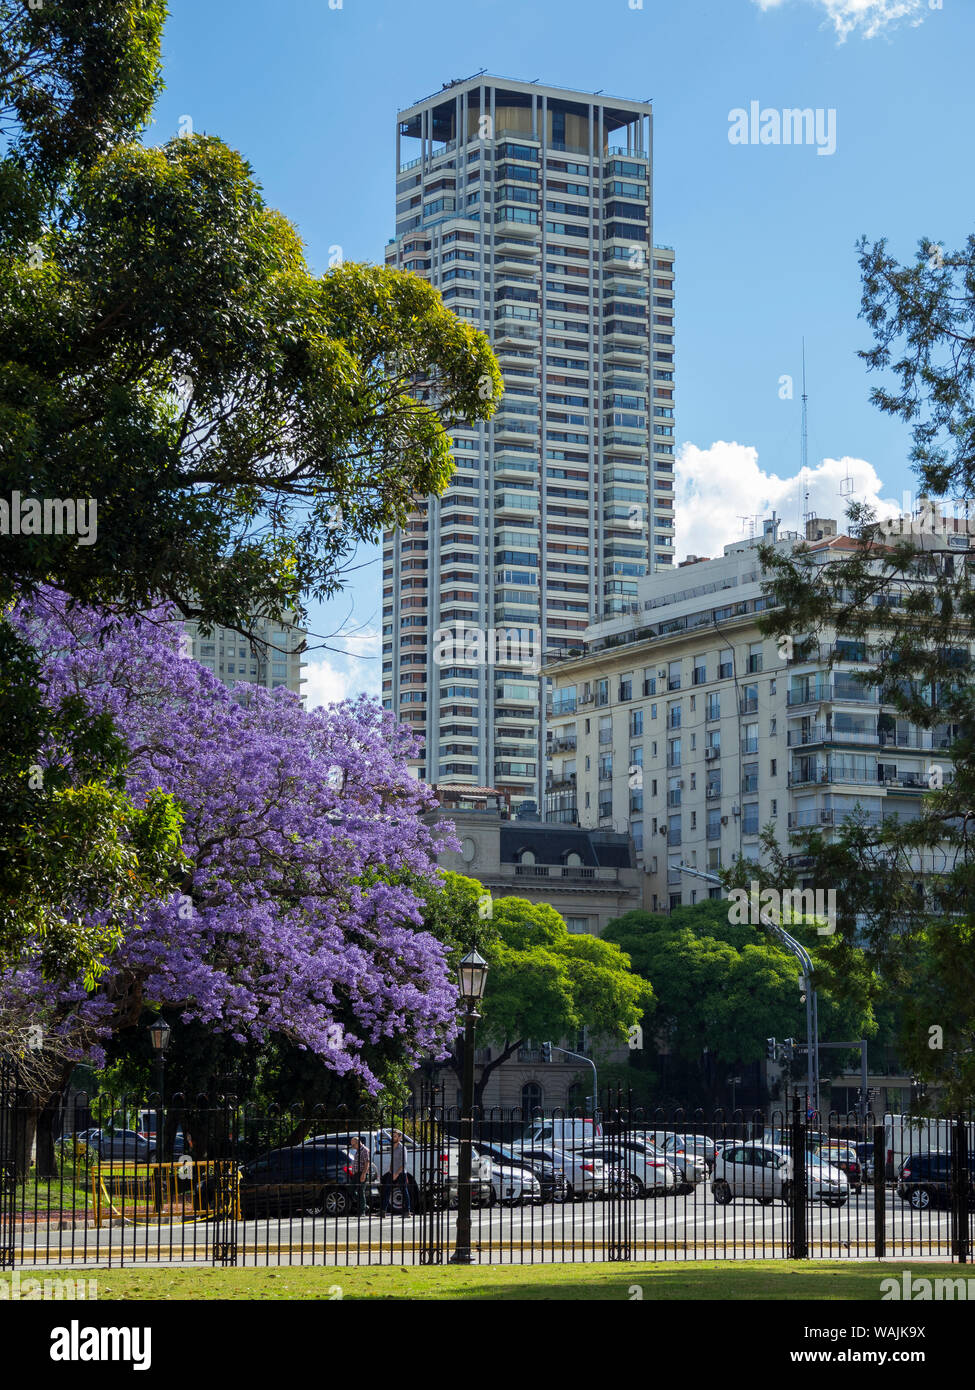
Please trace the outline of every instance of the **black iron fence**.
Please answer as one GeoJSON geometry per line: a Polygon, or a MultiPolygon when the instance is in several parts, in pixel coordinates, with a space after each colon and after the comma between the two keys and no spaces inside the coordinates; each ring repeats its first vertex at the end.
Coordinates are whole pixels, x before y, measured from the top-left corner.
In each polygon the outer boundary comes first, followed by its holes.
{"type": "MultiPolygon", "coordinates": [[[[449,1262],[455,1246],[460,1164],[460,1113],[437,1091],[424,1091],[400,1107],[337,1111],[252,1109],[231,1095],[185,1098],[82,1096],[54,1105],[24,1090],[10,1072],[0,1076],[0,1267],[205,1261],[217,1264],[403,1264],[449,1262]]],[[[472,1258],[490,1263],[893,1256],[969,1258],[975,1193],[975,1123],[967,1118],[836,1115],[808,1122],[802,1107],[772,1112],[639,1111],[619,1093],[606,1096],[595,1123],[581,1112],[492,1110],[475,1114],[470,1198],[472,1258]]]]}

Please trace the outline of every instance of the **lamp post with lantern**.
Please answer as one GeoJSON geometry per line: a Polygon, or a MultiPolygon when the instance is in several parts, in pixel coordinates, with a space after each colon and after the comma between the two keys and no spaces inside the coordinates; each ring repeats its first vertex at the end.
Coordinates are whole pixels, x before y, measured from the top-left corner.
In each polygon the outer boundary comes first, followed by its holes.
{"type": "Polygon", "coordinates": [[[463,1075],[460,1138],[458,1210],[455,1235],[455,1248],[449,1263],[471,1264],[471,1189],[473,1122],[474,1066],[474,1041],[475,1025],[480,1016],[477,1007],[484,995],[488,965],[475,948],[468,952],[458,966],[459,991],[464,1007],[463,1075]]]}

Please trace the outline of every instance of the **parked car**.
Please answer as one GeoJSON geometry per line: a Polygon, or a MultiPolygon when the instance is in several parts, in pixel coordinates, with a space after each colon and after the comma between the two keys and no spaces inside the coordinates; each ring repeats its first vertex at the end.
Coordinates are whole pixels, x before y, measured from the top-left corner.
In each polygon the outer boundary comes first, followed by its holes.
{"type": "MultiPolygon", "coordinates": [[[[718,1205],[726,1205],[738,1197],[750,1198],[767,1204],[777,1199],[790,1201],[793,1178],[793,1157],[782,1147],[750,1142],[723,1151],[716,1161],[711,1190],[718,1205]]],[[[849,1198],[849,1185],[845,1174],[837,1168],[810,1158],[806,1163],[807,1190],[810,1197],[832,1207],[842,1207],[849,1198]]]]}
{"type": "MultiPolygon", "coordinates": [[[[423,1145],[405,1134],[402,1139],[411,1209],[415,1212],[429,1200],[450,1205],[457,1202],[459,1173],[459,1142],[439,1135],[435,1146],[423,1145]]],[[[393,1126],[373,1131],[352,1131],[316,1136],[305,1143],[328,1142],[346,1145],[352,1137],[359,1137],[369,1148],[381,1182],[384,1174],[388,1172],[393,1126]]],[[[491,1181],[490,1160],[474,1158],[472,1165],[472,1202],[488,1204],[491,1199],[491,1181]]],[[[404,1205],[402,1187],[395,1186],[391,1195],[391,1208],[398,1213],[404,1205]]]]}
{"type": "Polygon", "coordinates": [[[564,1173],[551,1162],[536,1160],[535,1156],[506,1146],[480,1141],[476,1141],[475,1148],[480,1155],[491,1159],[493,1187],[493,1174],[498,1164],[506,1168],[523,1168],[532,1173],[539,1183],[539,1202],[564,1202],[567,1198],[568,1183],[564,1173]]]}
{"type": "MultiPolygon", "coordinates": [[[[651,1137],[654,1145],[668,1155],[690,1155],[704,1163],[706,1174],[714,1168],[714,1142],[705,1136],[668,1131],[654,1131],[651,1137]]],[[[693,1178],[688,1173],[688,1180],[698,1181],[693,1178]]]]}
{"type": "Polygon", "coordinates": [[[483,1146],[475,1142],[473,1151],[480,1157],[490,1159],[491,1183],[491,1203],[507,1206],[516,1206],[541,1202],[542,1196],[540,1181],[529,1165],[523,1161],[513,1162],[500,1156],[497,1151],[488,1153],[483,1146]]]}
{"type": "Polygon", "coordinates": [[[601,1158],[610,1173],[610,1188],[630,1197],[637,1198],[664,1195],[675,1190],[680,1181],[676,1169],[665,1156],[651,1145],[624,1139],[584,1145],[576,1153],[601,1158]]]}
{"type": "Polygon", "coordinates": [[[846,1174],[852,1191],[859,1191],[863,1181],[863,1168],[856,1147],[850,1144],[832,1142],[813,1147],[812,1153],[816,1159],[839,1169],[846,1174]]]}
{"type": "Polygon", "coordinates": [[[563,1174],[566,1185],[566,1201],[590,1200],[602,1197],[607,1189],[608,1176],[602,1158],[587,1157],[576,1149],[568,1150],[539,1146],[520,1150],[534,1167],[536,1163],[546,1164],[563,1174]]]}
{"type": "Polygon", "coordinates": [[[239,1189],[241,1212],[244,1218],[266,1219],[271,1217],[314,1216],[340,1217],[358,1212],[361,1201],[368,1207],[376,1207],[379,1194],[374,1164],[371,1180],[362,1185],[356,1178],[353,1153],[347,1147],[323,1143],[306,1144],[274,1150],[240,1167],[239,1189]]]}
{"type": "MultiPolygon", "coordinates": [[[[708,1173],[708,1163],[704,1151],[699,1152],[696,1144],[687,1149],[683,1142],[684,1136],[680,1136],[671,1131],[655,1131],[649,1136],[649,1141],[674,1167],[679,1177],[677,1192],[690,1192],[700,1183],[706,1180],[708,1173]]],[[[707,1140],[701,1140],[702,1144],[707,1144],[707,1140]]],[[[713,1164],[713,1148],[711,1152],[713,1164]]]]}
{"type": "MultiPolygon", "coordinates": [[[[933,1206],[948,1206],[950,1202],[951,1154],[946,1152],[928,1152],[909,1156],[901,1169],[897,1183],[897,1195],[914,1209],[923,1211],[933,1206]]],[[[975,1155],[968,1153],[968,1181],[966,1199],[969,1206],[975,1205],[975,1155]]]]}
{"type": "Polygon", "coordinates": [[[603,1133],[602,1125],[598,1122],[594,1125],[593,1119],[557,1116],[541,1117],[527,1123],[520,1138],[511,1143],[513,1148],[552,1146],[562,1150],[576,1147],[602,1137],[603,1133]]]}
{"type": "Polygon", "coordinates": [[[871,1142],[856,1142],[851,1145],[855,1150],[862,1167],[863,1181],[867,1183],[873,1183],[875,1175],[875,1145],[871,1142]]]}
{"type": "Polygon", "coordinates": [[[155,1152],[155,1145],[144,1132],[124,1129],[94,1128],[86,1132],[84,1142],[87,1152],[102,1162],[121,1161],[128,1161],[132,1163],[147,1163],[153,1160],[155,1152]]]}

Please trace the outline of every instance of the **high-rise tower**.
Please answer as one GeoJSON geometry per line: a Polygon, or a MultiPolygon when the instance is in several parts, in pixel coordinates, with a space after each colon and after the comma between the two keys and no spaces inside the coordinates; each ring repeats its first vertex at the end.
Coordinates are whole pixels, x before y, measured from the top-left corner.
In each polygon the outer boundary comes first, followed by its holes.
{"type": "Polygon", "coordinates": [[[426,738],[415,770],[428,781],[492,786],[542,805],[546,683],[538,677],[539,658],[577,646],[591,619],[629,610],[640,575],[673,559],[674,379],[674,253],[652,242],[652,110],[650,104],[479,75],[457,82],[399,113],[397,124],[396,234],[387,251],[388,264],[414,271],[438,287],[450,309],[487,332],[504,373],[506,393],[492,422],[454,430],[456,472],[444,497],[422,503],[406,528],[385,533],[383,554],[383,701],[426,738]]]}

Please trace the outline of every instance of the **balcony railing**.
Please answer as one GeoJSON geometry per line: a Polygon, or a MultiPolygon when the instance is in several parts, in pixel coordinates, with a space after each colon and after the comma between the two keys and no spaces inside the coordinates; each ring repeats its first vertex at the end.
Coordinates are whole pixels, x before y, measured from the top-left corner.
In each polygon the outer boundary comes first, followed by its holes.
{"type": "Polygon", "coordinates": [[[932,750],[936,744],[931,732],[914,730],[901,732],[894,730],[840,730],[824,725],[816,725],[806,729],[793,729],[788,731],[787,740],[788,746],[806,746],[825,743],[846,743],[861,746],[932,750]]]}
{"type": "Polygon", "coordinates": [[[552,740],[549,750],[550,754],[557,754],[570,751],[576,751],[577,747],[577,736],[570,736],[566,737],[558,737],[552,740]]]}

